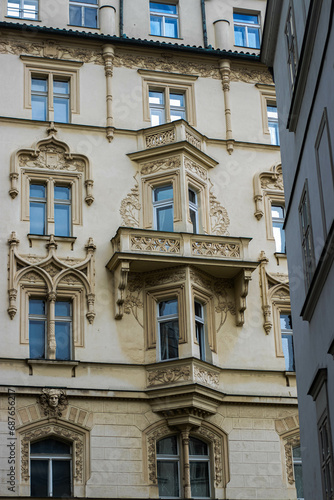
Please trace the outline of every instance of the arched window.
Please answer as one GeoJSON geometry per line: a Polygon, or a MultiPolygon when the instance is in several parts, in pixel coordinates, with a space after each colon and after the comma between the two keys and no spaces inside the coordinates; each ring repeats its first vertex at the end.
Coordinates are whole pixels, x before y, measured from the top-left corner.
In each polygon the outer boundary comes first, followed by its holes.
{"type": "Polygon", "coordinates": [[[157,475],[160,498],[179,498],[183,496],[182,492],[186,482],[186,470],[190,470],[191,498],[210,498],[210,462],[208,445],[203,441],[192,436],[188,439],[184,439],[181,447],[181,439],[176,435],[172,435],[157,441],[156,449],[157,457],[157,475]],[[180,474],[180,464],[182,464],[183,472],[180,474]]]}
{"type": "Polygon", "coordinates": [[[31,497],[69,497],[72,493],[72,448],[69,443],[51,438],[35,442],[30,444],[30,469],[31,491],[31,497]]]}

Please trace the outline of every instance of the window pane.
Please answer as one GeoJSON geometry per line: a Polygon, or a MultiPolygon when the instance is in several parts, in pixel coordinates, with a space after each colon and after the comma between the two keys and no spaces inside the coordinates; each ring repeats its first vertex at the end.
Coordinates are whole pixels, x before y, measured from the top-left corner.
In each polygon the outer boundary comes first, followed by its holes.
{"type": "Polygon", "coordinates": [[[20,1],[18,0],[11,0],[13,1],[8,1],[7,15],[9,16],[16,17],[20,17],[20,11],[19,7],[20,5],[20,1]]]}
{"type": "Polygon", "coordinates": [[[45,203],[30,202],[30,233],[32,234],[45,235],[45,203]]]}
{"type": "Polygon", "coordinates": [[[165,35],[166,37],[170,37],[177,38],[178,34],[177,29],[177,19],[173,18],[165,18],[165,35]]]}
{"type": "Polygon", "coordinates": [[[189,454],[192,455],[208,455],[208,447],[206,443],[196,438],[192,437],[191,436],[189,443],[189,454]]]}
{"type": "Polygon", "coordinates": [[[235,41],[235,45],[238,46],[246,46],[246,39],[245,32],[245,28],[240,26],[234,26],[235,41]]]}
{"type": "Polygon", "coordinates": [[[81,11],[81,7],[77,6],[70,5],[69,10],[69,23],[72,25],[81,26],[82,24],[81,11]]]}
{"type": "Polygon", "coordinates": [[[289,314],[280,314],[280,323],[281,329],[292,330],[292,322],[291,315],[289,314]]]}
{"type": "Polygon", "coordinates": [[[54,79],[53,86],[53,92],[57,94],[69,94],[69,82],[67,81],[55,81],[54,79]]]}
{"type": "Polygon", "coordinates": [[[84,8],[84,26],[94,28],[98,27],[97,26],[97,12],[98,12],[96,8],[84,8]]]}
{"type": "Polygon", "coordinates": [[[38,0],[25,0],[24,3],[24,18],[31,19],[37,19],[38,17],[38,0]]]}
{"type": "Polygon", "coordinates": [[[188,192],[189,198],[189,202],[194,203],[192,204],[197,204],[197,198],[196,194],[193,190],[189,189],[188,192]]]}
{"type": "Polygon", "coordinates": [[[276,247],[276,251],[280,253],[285,253],[285,234],[283,228],[283,223],[275,223],[274,221],[273,226],[273,234],[275,241],[276,247]]]}
{"type": "Polygon", "coordinates": [[[270,134],[271,142],[271,144],[276,145],[280,145],[279,136],[279,132],[278,123],[270,122],[268,122],[268,126],[270,134]]]}
{"type": "Polygon", "coordinates": [[[55,204],[54,209],[55,231],[55,235],[60,236],[70,236],[70,205],[63,205],[55,204]]]}
{"type": "Polygon", "coordinates": [[[70,465],[70,460],[61,461],[57,460],[52,460],[53,476],[53,497],[70,497],[71,493],[71,488],[70,465]]]}
{"type": "Polygon", "coordinates": [[[151,14],[150,21],[150,30],[152,35],[161,36],[162,34],[162,23],[163,19],[159,17],[153,16],[151,14]]]}
{"type": "Polygon", "coordinates": [[[168,200],[173,198],[173,186],[171,185],[166,185],[168,186],[158,187],[160,188],[155,188],[154,193],[154,201],[159,201],[168,200]]]}
{"type": "Polygon", "coordinates": [[[68,123],[69,121],[69,99],[59,98],[55,97],[54,100],[54,116],[55,122],[64,123],[68,123]]]}
{"type": "Polygon", "coordinates": [[[62,186],[55,186],[54,191],[54,198],[57,200],[70,200],[70,188],[62,186]]]}
{"type": "Polygon", "coordinates": [[[31,83],[31,89],[32,91],[41,92],[47,92],[47,79],[42,79],[32,78],[31,83]]]}
{"type": "Polygon", "coordinates": [[[70,317],[71,317],[71,302],[67,301],[56,301],[55,306],[55,316],[70,317]]]}
{"type": "Polygon", "coordinates": [[[47,96],[43,96],[33,95],[31,96],[32,114],[32,119],[34,120],[38,120],[45,121],[47,116],[47,96]]]}
{"type": "Polygon", "coordinates": [[[46,196],[46,189],[44,185],[31,184],[30,187],[30,197],[41,198],[45,198],[46,196]]]}
{"type": "Polygon", "coordinates": [[[162,439],[161,440],[157,442],[157,454],[170,455],[176,455],[178,454],[177,443],[177,437],[175,436],[169,436],[169,437],[162,439]]]}
{"type": "Polygon", "coordinates": [[[293,346],[293,338],[291,334],[288,335],[282,334],[282,348],[285,360],[285,365],[286,371],[294,371],[294,367],[293,346]]]}
{"type": "Polygon", "coordinates": [[[171,117],[171,121],[175,121],[180,119],[184,119],[186,118],[185,113],[186,112],[182,111],[171,110],[170,113],[171,117]]]}
{"type": "Polygon", "coordinates": [[[152,104],[159,104],[163,105],[164,103],[164,94],[163,92],[153,91],[149,91],[149,103],[152,104]]]}
{"type": "Polygon", "coordinates": [[[272,205],[272,210],[271,210],[273,219],[274,218],[284,218],[284,211],[283,207],[279,206],[276,206],[272,205]]]}
{"type": "Polygon", "coordinates": [[[170,94],[170,105],[173,106],[179,106],[183,107],[184,105],[184,95],[182,94],[170,94]]]}
{"type": "Polygon", "coordinates": [[[176,5],[165,4],[165,3],[150,2],[150,11],[153,12],[171,14],[177,14],[176,5]]]}
{"type": "Polygon", "coordinates": [[[202,305],[200,303],[196,302],[195,303],[195,315],[201,318],[203,317],[202,314],[202,305]]]}
{"type": "Polygon", "coordinates": [[[174,461],[167,461],[158,461],[157,466],[157,471],[159,491],[159,497],[166,497],[179,498],[179,491],[178,462],[174,461]]]}
{"type": "Polygon", "coordinates": [[[30,449],[31,454],[61,454],[63,455],[70,454],[71,450],[71,446],[67,443],[50,438],[50,439],[41,440],[31,444],[30,449]]]}
{"type": "Polygon", "coordinates": [[[209,480],[208,462],[196,462],[192,461],[190,464],[190,471],[191,493],[192,497],[210,498],[209,480]]]}
{"type": "Polygon", "coordinates": [[[31,460],[30,478],[31,484],[31,497],[48,497],[48,460],[31,460]]]}
{"type": "Polygon", "coordinates": [[[165,301],[159,303],[159,316],[165,316],[174,314],[178,314],[178,303],[177,299],[173,300],[165,301]]]}
{"type": "Polygon", "coordinates": [[[259,29],[257,28],[248,28],[248,47],[253,48],[260,48],[260,42],[259,33],[259,29]]]}
{"type": "Polygon", "coordinates": [[[249,24],[258,24],[258,17],[257,15],[253,15],[241,13],[233,13],[233,20],[239,22],[241,22],[249,24]]]}
{"type": "Polygon", "coordinates": [[[55,326],[56,348],[56,359],[61,360],[71,360],[71,323],[63,321],[56,321],[55,326]]]}
{"type": "Polygon", "coordinates": [[[43,300],[35,299],[30,299],[29,302],[29,314],[32,315],[45,315],[45,303],[43,300]]]}
{"type": "Polygon", "coordinates": [[[157,109],[151,108],[150,111],[151,124],[152,126],[156,126],[164,123],[165,121],[165,116],[164,109],[157,109]]]}
{"type": "Polygon", "coordinates": [[[197,214],[195,210],[190,209],[190,217],[193,228],[193,233],[197,233],[197,214]]]}
{"type": "Polygon", "coordinates": [[[304,497],[303,485],[302,476],[302,464],[294,464],[295,488],[296,486],[297,494],[297,498],[299,499],[303,499],[304,497]]]}
{"type": "Polygon", "coordinates": [[[298,447],[293,447],[292,450],[293,454],[293,458],[301,458],[301,450],[300,446],[296,446],[298,447]]]}
{"type": "Polygon", "coordinates": [[[35,359],[45,359],[45,321],[41,320],[33,320],[29,319],[29,354],[30,358],[35,359]]]}
{"type": "Polygon", "coordinates": [[[160,340],[161,360],[178,358],[179,331],[178,321],[177,319],[171,321],[161,322],[159,326],[160,328],[160,340]]]}
{"type": "Polygon", "coordinates": [[[160,231],[168,231],[172,232],[173,230],[173,208],[174,207],[171,206],[167,207],[157,208],[157,230],[160,231]]]}

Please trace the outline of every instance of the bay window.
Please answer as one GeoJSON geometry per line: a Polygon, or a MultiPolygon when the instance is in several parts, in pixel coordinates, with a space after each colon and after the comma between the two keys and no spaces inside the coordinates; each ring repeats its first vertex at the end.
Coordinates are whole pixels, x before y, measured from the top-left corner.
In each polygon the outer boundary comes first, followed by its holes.
{"type": "Polygon", "coordinates": [[[174,218],[173,211],[173,184],[169,184],[165,186],[157,187],[153,190],[153,201],[154,223],[154,229],[161,231],[173,231],[173,222],[174,218]]]}
{"type": "Polygon", "coordinates": [[[159,350],[160,360],[174,359],[178,358],[179,354],[178,348],[179,342],[179,332],[178,309],[178,299],[172,299],[159,302],[158,305],[158,321],[159,343],[159,350]]]}

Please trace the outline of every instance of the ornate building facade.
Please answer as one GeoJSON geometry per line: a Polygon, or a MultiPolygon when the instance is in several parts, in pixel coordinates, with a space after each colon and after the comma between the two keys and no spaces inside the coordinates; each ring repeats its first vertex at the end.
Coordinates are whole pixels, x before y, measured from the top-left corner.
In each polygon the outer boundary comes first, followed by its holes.
{"type": "Polygon", "coordinates": [[[298,417],[288,279],[283,225],[285,209],[274,88],[271,75],[258,58],[266,1],[229,1],[68,0],[9,0],[1,3],[1,187],[2,221],[0,291],[2,299],[1,420],[1,497],[155,498],[290,499],[301,498],[298,417]]]}

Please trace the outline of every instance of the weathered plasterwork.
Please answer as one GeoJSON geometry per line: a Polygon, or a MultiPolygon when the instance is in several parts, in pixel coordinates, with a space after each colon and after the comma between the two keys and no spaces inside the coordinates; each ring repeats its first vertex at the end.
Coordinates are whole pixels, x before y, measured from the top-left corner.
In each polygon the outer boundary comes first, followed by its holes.
{"type": "MultiPolygon", "coordinates": [[[[280,163],[278,163],[273,165],[269,171],[266,171],[255,174],[253,181],[255,208],[254,216],[259,220],[262,218],[265,212],[263,203],[264,201],[264,197],[267,195],[275,200],[277,195],[280,197],[279,200],[284,202],[283,190],[284,190],[283,182],[282,167],[280,163]]],[[[267,216],[270,214],[266,214],[270,224],[272,219],[267,216]]]]}

